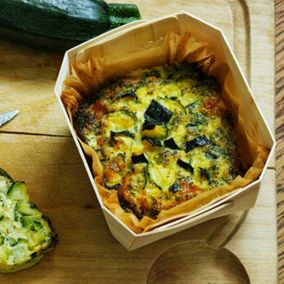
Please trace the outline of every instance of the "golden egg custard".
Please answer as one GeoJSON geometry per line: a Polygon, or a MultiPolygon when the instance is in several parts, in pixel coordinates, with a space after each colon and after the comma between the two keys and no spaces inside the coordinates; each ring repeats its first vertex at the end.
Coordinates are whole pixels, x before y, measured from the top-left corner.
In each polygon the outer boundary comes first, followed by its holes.
{"type": "Polygon", "coordinates": [[[180,64],[166,65],[137,71],[126,76],[114,80],[106,87],[95,92],[88,98],[81,102],[75,116],[75,124],[82,139],[96,151],[103,167],[102,186],[110,190],[117,191],[119,202],[122,208],[127,212],[132,212],[140,219],[144,216],[155,218],[161,210],[167,210],[187,200],[194,198],[203,192],[229,183],[241,173],[232,122],[232,117],[221,97],[219,84],[216,78],[207,76],[199,70],[195,64],[180,64]]]}

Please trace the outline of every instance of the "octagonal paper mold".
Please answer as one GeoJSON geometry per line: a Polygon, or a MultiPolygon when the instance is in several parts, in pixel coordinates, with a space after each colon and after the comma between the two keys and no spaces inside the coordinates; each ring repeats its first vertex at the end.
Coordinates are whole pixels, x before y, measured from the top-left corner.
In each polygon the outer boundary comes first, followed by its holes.
{"type": "Polygon", "coordinates": [[[145,20],[134,22],[115,29],[88,41],[69,50],[65,54],[55,87],[55,93],[63,112],[69,128],[82,160],[94,190],[103,212],[109,228],[113,236],[128,250],[132,250],[196,225],[211,219],[227,215],[242,210],[246,210],[254,206],[262,179],[275,146],[275,141],[261,112],[257,105],[250,88],[242,72],[239,64],[222,31],[208,23],[185,12],[181,12],[176,14],[171,15],[149,21],[145,20]],[[70,75],[70,63],[74,57],[80,50],[85,49],[94,45],[99,45],[107,41],[112,41],[115,47],[115,43],[127,36],[133,36],[133,30],[138,30],[143,33],[151,24],[152,28],[152,33],[156,33],[160,36],[176,28],[175,22],[179,22],[180,32],[190,31],[193,37],[200,41],[209,43],[210,48],[216,55],[216,61],[226,62],[232,72],[234,83],[242,97],[246,101],[249,106],[249,111],[248,124],[251,121],[257,122],[257,143],[270,149],[269,157],[259,178],[243,188],[234,191],[229,195],[213,204],[203,207],[189,215],[161,226],[151,231],[138,234],[134,232],[111,212],[103,203],[94,181],[93,175],[89,166],[85,155],[81,147],[61,99],[61,95],[63,88],[65,78],[70,75]]]}

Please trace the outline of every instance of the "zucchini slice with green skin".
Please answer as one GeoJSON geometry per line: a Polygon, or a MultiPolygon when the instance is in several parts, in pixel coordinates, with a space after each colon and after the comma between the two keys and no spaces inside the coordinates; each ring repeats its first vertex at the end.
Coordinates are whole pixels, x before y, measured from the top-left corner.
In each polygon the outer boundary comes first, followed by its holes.
{"type": "Polygon", "coordinates": [[[1,30],[2,36],[9,37],[9,31],[21,34],[25,43],[31,41],[30,44],[39,43],[55,49],[65,49],[73,46],[105,32],[113,28],[141,18],[139,11],[136,5],[132,4],[108,4],[102,0],[84,0],[84,1],[70,0],[0,0],[0,26],[6,30],[1,30]],[[51,39],[50,43],[45,39],[51,39]]]}
{"type": "Polygon", "coordinates": [[[114,138],[118,136],[123,136],[133,138],[135,138],[135,134],[130,132],[126,130],[125,131],[121,131],[117,132],[111,131],[111,138],[114,138]]]}
{"type": "Polygon", "coordinates": [[[148,161],[145,156],[144,154],[139,154],[141,155],[132,155],[131,159],[133,164],[144,163],[148,163],[148,161]]]}
{"type": "Polygon", "coordinates": [[[34,215],[34,216],[39,214],[40,213],[36,206],[34,204],[27,202],[22,201],[18,201],[15,208],[16,211],[23,215],[34,215]]]}
{"type": "Polygon", "coordinates": [[[50,223],[44,215],[37,209],[35,205],[29,202],[29,198],[26,186],[24,182],[14,181],[12,179],[6,172],[0,169],[0,226],[0,272],[12,272],[24,269],[30,267],[39,261],[45,253],[54,247],[55,241],[55,235],[50,226],[50,223]]]}
{"type": "Polygon", "coordinates": [[[171,118],[173,114],[174,113],[156,101],[154,100],[152,100],[149,106],[144,115],[146,121],[148,116],[149,118],[157,123],[155,124],[163,124],[168,122],[171,118]]]}
{"type": "Polygon", "coordinates": [[[158,139],[163,139],[167,138],[168,134],[168,130],[166,126],[164,125],[155,125],[154,128],[150,129],[145,129],[141,132],[143,136],[158,139]]]}
{"type": "Polygon", "coordinates": [[[29,200],[29,196],[28,195],[26,186],[24,182],[21,182],[17,181],[13,183],[7,192],[7,196],[12,200],[19,201],[27,201],[29,200]]]}
{"type": "Polygon", "coordinates": [[[127,110],[122,109],[108,114],[103,118],[103,123],[106,127],[107,128],[111,129],[110,134],[115,133],[122,133],[123,136],[129,136],[124,134],[132,132],[136,129],[135,128],[137,121],[136,115],[132,112],[127,110]]]}
{"type": "Polygon", "coordinates": [[[171,98],[165,98],[163,99],[163,103],[166,108],[174,113],[186,113],[186,111],[182,104],[181,104],[177,98],[173,97],[171,98]]]}
{"type": "Polygon", "coordinates": [[[177,164],[181,167],[187,171],[191,173],[193,173],[194,169],[190,164],[190,163],[185,162],[180,159],[178,159],[177,164]]]}
{"type": "Polygon", "coordinates": [[[160,140],[153,138],[145,136],[144,137],[143,135],[142,140],[144,140],[148,142],[152,145],[155,146],[160,147],[162,146],[162,142],[161,144],[160,140]]]}
{"type": "Polygon", "coordinates": [[[211,179],[210,172],[206,169],[202,169],[204,168],[199,167],[201,177],[206,178],[204,179],[210,180],[211,179]]]}
{"type": "Polygon", "coordinates": [[[164,147],[169,148],[174,150],[178,150],[179,148],[178,146],[175,142],[173,138],[171,138],[169,139],[164,141],[164,147]]]}
{"type": "Polygon", "coordinates": [[[195,148],[198,147],[204,146],[209,144],[210,142],[210,140],[204,135],[203,135],[186,142],[185,147],[185,151],[186,153],[195,148]]]}
{"type": "Polygon", "coordinates": [[[142,126],[142,130],[150,130],[155,128],[156,123],[153,121],[151,121],[148,117],[144,122],[142,126]]]}

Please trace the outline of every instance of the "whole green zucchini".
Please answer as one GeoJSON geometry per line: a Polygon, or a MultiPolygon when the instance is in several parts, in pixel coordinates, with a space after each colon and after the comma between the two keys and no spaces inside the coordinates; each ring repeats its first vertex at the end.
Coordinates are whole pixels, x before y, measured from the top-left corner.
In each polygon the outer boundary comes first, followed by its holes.
{"type": "Polygon", "coordinates": [[[29,198],[26,186],[24,182],[14,181],[5,171],[0,168],[0,272],[13,272],[27,268],[38,262],[46,252],[53,248],[55,243],[55,235],[50,226],[50,223],[46,217],[39,211],[35,205],[29,202],[29,198]]]}
{"type": "Polygon", "coordinates": [[[46,45],[55,48],[68,48],[121,25],[141,18],[139,11],[136,5],[132,4],[108,4],[102,0],[7,0],[0,0],[0,24],[1,34],[7,37],[33,44],[46,45]]]}

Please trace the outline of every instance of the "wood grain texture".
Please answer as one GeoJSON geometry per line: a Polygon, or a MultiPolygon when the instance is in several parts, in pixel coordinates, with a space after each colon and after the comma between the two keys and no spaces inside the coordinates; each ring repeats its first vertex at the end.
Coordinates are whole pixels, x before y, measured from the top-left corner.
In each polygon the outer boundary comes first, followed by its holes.
{"type": "MultiPolygon", "coordinates": [[[[204,19],[223,30],[230,44],[233,48],[244,72],[251,84],[253,90],[263,112],[271,127],[273,127],[273,105],[269,102],[273,101],[273,89],[271,85],[273,78],[273,56],[274,42],[271,40],[273,36],[273,1],[261,1],[227,0],[217,0],[212,4],[212,0],[190,1],[183,0],[175,1],[149,0],[119,0],[115,2],[125,2],[136,3],[139,7],[144,18],[148,19],[165,15],[184,10],[204,19]],[[258,48],[259,42],[263,43],[262,48],[258,48]],[[250,80],[252,75],[255,80],[250,80]]],[[[0,39],[0,97],[5,99],[1,100],[0,111],[10,110],[12,106],[21,110],[19,118],[12,124],[8,124],[1,130],[6,131],[47,134],[54,135],[69,135],[65,122],[53,93],[54,85],[63,54],[43,51],[14,44],[0,39]]]]}
{"type": "Polygon", "coordinates": [[[110,234],[92,188],[89,182],[78,153],[71,138],[40,137],[4,134],[0,136],[0,144],[6,151],[0,151],[1,166],[7,170],[15,179],[26,180],[29,189],[31,200],[36,203],[51,220],[58,235],[59,241],[55,250],[47,255],[41,262],[32,269],[8,275],[0,275],[0,283],[48,283],[86,283],[129,283],[129,274],[135,283],[144,283],[152,263],[161,252],[179,242],[190,239],[204,240],[218,224],[218,220],[194,228],[180,233],[139,250],[130,253],[116,241],[110,234]]]}
{"type": "Polygon", "coordinates": [[[62,54],[58,54],[39,50],[26,47],[10,43],[0,39],[0,95],[1,101],[0,112],[8,111],[14,109],[19,109],[20,113],[14,123],[5,125],[0,131],[8,131],[45,134],[54,135],[70,135],[64,123],[64,119],[53,93],[54,86],[58,70],[61,64],[62,54]]]}
{"type": "Polygon", "coordinates": [[[216,250],[205,246],[202,242],[194,241],[186,241],[188,242],[178,244],[172,249],[166,250],[158,259],[153,266],[148,276],[147,281],[148,284],[166,284],[177,283],[181,284],[218,283],[245,284],[249,284],[250,280],[247,272],[245,268],[236,256],[228,250],[224,248],[216,250]],[[176,260],[179,259],[179,265],[176,265],[176,260]],[[183,269],[187,266],[187,270],[183,269]],[[211,282],[207,282],[209,278],[211,282]]]}
{"type": "MultiPolygon", "coordinates": [[[[0,275],[0,283],[148,283],[166,282],[164,276],[169,274],[169,269],[180,271],[180,277],[168,278],[174,280],[169,283],[188,283],[190,269],[186,264],[191,264],[193,248],[197,242],[201,251],[196,259],[207,259],[203,248],[208,246],[212,247],[210,258],[206,263],[206,269],[209,273],[201,282],[198,272],[190,283],[238,283],[233,281],[234,276],[247,282],[247,275],[252,283],[276,283],[276,246],[274,161],[270,163],[270,168],[265,177],[256,206],[244,219],[243,213],[210,221],[187,230],[132,252],[127,252],[110,234],[80,159],[53,93],[53,88],[61,60],[62,54],[25,47],[0,39],[0,112],[18,108],[22,111],[19,116],[0,130],[0,166],[6,169],[16,179],[27,181],[32,200],[50,217],[59,236],[59,241],[55,250],[49,254],[36,266],[28,270],[8,275],[0,275]],[[218,264],[213,261],[215,255],[227,260],[218,264]],[[214,282],[212,278],[215,270],[220,277],[214,282]],[[225,245],[229,252],[219,251],[225,245]]],[[[274,10],[274,2],[270,0],[209,0],[191,1],[183,0],[173,1],[151,0],[119,0],[115,2],[129,2],[138,4],[145,19],[165,15],[184,10],[202,18],[221,28],[228,39],[252,88],[256,98],[271,128],[274,128],[274,10]]],[[[283,271],[284,259],[278,270],[283,271]]],[[[282,100],[279,108],[284,107],[282,100]]],[[[283,37],[284,31],[279,36],[283,37]]]]}
{"type": "Polygon", "coordinates": [[[284,1],[278,0],[275,4],[276,35],[276,138],[277,142],[276,151],[276,164],[277,186],[277,206],[278,228],[278,275],[279,283],[284,283],[284,177],[283,173],[284,167],[284,158],[283,160],[284,152],[284,1]]]}
{"type": "MultiPolygon", "coordinates": [[[[43,212],[50,218],[57,233],[59,240],[55,250],[46,255],[39,264],[28,270],[7,275],[0,274],[0,283],[94,283],[98,284],[127,283],[145,284],[149,273],[153,275],[153,270],[158,269],[154,274],[165,275],[162,269],[171,266],[173,270],[180,271],[182,279],[187,279],[190,267],[184,265],[180,267],[180,262],[191,264],[192,253],[196,247],[197,242],[202,253],[208,245],[212,248],[210,258],[214,256],[214,251],[218,256],[223,252],[218,250],[220,245],[224,245],[232,251],[225,254],[229,258],[226,262],[220,264],[221,271],[230,267],[229,272],[236,277],[240,270],[233,267],[236,262],[241,262],[250,278],[252,283],[276,283],[276,244],[272,241],[275,236],[275,225],[273,221],[275,210],[272,206],[275,201],[271,183],[274,179],[274,170],[269,170],[266,175],[260,193],[256,207],[252,210],[238,232],[228,244],[228,237],[238,222],[238,216],[234,222],[231,216],[210,221],[184,231],[134,251],[129,252],[118,243],[110,234],[92,188],[90,184],[72,139],[68,137],[38,137],[27,135],[1,134],[0,139],[1,148],[0,153],[1,166],[5,169],[16,179],[26,181],[32,202],[36,203],[43,212]],[[176,253],[177,258],[158,258],[165,251],[171,255],[176,253]],[[183,242],[186,249],[179,249],[183,242]],[[259,282],[260,278],[266,282],[259,282]],[[269,258],[269,266],[266,265],[269,258]],[[129,282],[129,276],[133,282],[129,282]]],[[[212,259],[207,262],[206,270],[213,272],[216,268],[212,259]]],[[[230,283],[227,278],[219,278],[220,282],[214,283],[230,283]]],[[[170,283],[179,283],[180,277],[170,283]]],[[[195,281],[199,280],[198,273],[195,273],[195,281]]],[[[198,258],[207,258],[203,253],[198,258]]],[[[149,275],[149,283],[153,283],[151,279],[149,275]]],[[[209,273],[207,280],[211,280],[209,273]]]]}

